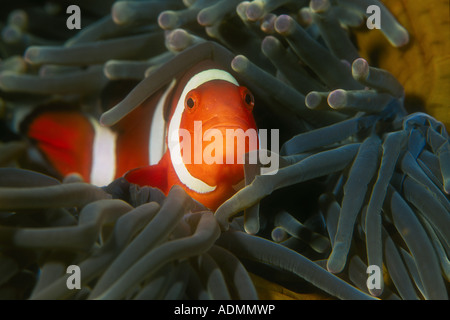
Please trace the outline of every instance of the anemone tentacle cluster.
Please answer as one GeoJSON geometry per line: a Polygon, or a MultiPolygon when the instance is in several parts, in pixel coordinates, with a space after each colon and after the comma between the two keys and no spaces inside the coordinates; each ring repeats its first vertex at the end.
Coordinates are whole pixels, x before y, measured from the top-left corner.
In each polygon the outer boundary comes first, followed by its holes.
{"type": "Polygon", "coordinates": [[[365,27],[368,5],[378,4],[382,18],[381,32],[392,46],[403,47],[411,37],[379,0],[252,0],[80,1],[82,30],[66,29],[68,1],[38,3],[23,0],[1,5],[0,26],[0,299],[232,299],[285,298],[287,293],[294,298],[385,299],[448,299],[450,274],[450,140],[444,124],[425,113],[409,113],[403,87],[389,71],[378,68],[361,56],[352,30],[365,27]],[[114,124],[170,79],[164,70],[183,70],[189,63],[218,45],[228,53],[214,58],[227,62],[240,81],[252,90],[256,98],[255,115],[260,128],[280,128],[279,171],[273,175],[258,175],[261,164],[245,164],[245,186],[213,213],[197,203],[176,185],[166,197],[155,188],[133,186],[121,178],[102,188],[83,182],[77,174],[56,178],[47,162],[36,164],[33,143],[17,132],[17,118],[48,102],[75,105],[82,111],[102,119],[105,126],[114,124]],[[81,290],[69,290],[66,284],[70,265],[81,267],[81,290]],[[368,266],[378,266],[381,272],[378,286],[367,288],[368,266]],[[273,282],[282,290],[268,292],[260,278],[273,282]]]}

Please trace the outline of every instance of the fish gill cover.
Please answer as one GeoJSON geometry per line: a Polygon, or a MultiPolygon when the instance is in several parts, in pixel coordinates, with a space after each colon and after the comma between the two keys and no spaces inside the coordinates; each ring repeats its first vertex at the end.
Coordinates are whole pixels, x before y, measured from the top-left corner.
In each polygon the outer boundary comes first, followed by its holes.
{"type": "Polygon", "coordinates": [[[76,1],[31,1],[18,1],[1,3],[0,82],[0,299],[260,299],[448,299],[450,272],[450,142],[444,123],[449,125],[448,86],[448,23],[444,1],[388,1],[404,27],[379,0],[334,0],[288,1],[262,0],[76,1]],[[111,126],[147,98],[150,83],[154,91],[168,84],[169,79],[203,57],[212,57],[234,73],[255,95],[255,118],[259,127],[280,129],[280,149],[270,153],[280,164],[276,175],[259,175],[262,164],[245,164],[245,186],[213,212],[191,199],[182,188],[175,185],[167,196],[155,188],[135,186],[120,178],[101,188],[86,182],[76,174],[62,176],[38,152],[33,141],[20,133],[21,120],[44,106],[83,111],[111,126]],[[380,30],[367,29],[374,18],[367,8],[374,3],[380,11],[380,30]],[[440,23],[444,34],[427,32],[440,23]],[[407,6],[408,20],[398,8],[407,6]],[[424,22],[422,13],[426,8],[429,19],[424,22]],[[79,282],[72,277],[79,271],[79,282]],[[431,74],[432,84],[425,80],[431,74]]]}

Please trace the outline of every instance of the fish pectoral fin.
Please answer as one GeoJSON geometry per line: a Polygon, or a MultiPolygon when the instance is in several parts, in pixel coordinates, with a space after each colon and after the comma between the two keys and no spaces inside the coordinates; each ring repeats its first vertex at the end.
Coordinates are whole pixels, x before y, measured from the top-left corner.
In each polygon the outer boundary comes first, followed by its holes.
{"type": "Polygon", "coordinates": [[[167,176],[166,167],[160,164],[157,165],[147,166],[134,169],[127,172],[124,177],[128,182],[142,186],[147,186],[154,187],[158,188],[164,192],[166,191],[167,187],[167,176]]]}

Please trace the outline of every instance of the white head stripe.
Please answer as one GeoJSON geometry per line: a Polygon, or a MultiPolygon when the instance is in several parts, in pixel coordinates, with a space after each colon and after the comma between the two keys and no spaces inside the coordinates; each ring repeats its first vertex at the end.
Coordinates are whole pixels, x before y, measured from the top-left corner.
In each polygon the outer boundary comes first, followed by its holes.
{"type": "Polygon", "coordinates": [[[95,133],[94,138],[92,154],[92,162],[90,178],[91,183],[98,186],[104,186],[113,181],[116,171],[116,134],[108,128],[100,126],[96,120],[90,119],[92,125],[95,133]]]}
{"type": "Polygon", "coordinates": [[[199,179],[192,176],[186,167],[182,159],[180,142],[179,141],[179,130],[184,109],[185,96],[192,90],[209,81],[216,80],[222,80],[227,81],[238,86],[239,84],[233,76],[224,70],[214,69],[210,69],[198,73],[189,80],[183,90],[169,125],[169,136],[168,143],[171,160],[178,177],[182,183],[192,190],[198,193],[207,193],[215,190],[217,186],[211,186],[199,179]]]}

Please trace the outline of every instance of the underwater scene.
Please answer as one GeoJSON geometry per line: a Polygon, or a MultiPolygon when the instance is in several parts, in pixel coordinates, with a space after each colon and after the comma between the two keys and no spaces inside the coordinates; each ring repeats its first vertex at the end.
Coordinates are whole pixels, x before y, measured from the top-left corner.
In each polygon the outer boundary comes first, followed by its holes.
{"type": "Polygon", "coordinates": [[[450,287],[450,5],[448,0],[116,0],[0,0],[0,300],[327,300],[449,300],[450,287]]]}

